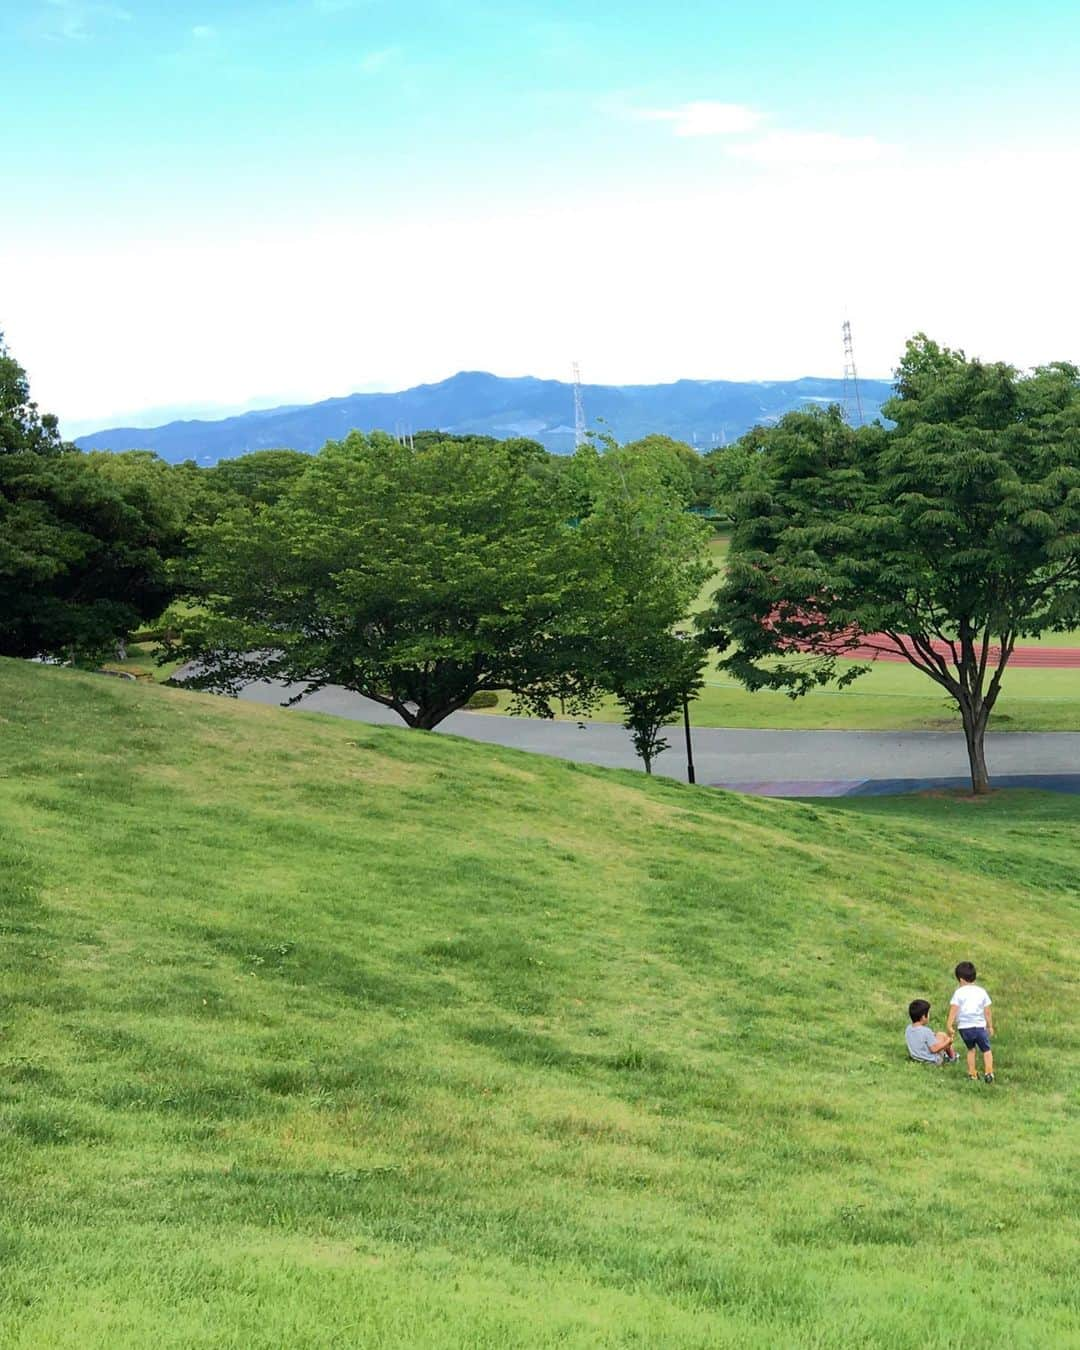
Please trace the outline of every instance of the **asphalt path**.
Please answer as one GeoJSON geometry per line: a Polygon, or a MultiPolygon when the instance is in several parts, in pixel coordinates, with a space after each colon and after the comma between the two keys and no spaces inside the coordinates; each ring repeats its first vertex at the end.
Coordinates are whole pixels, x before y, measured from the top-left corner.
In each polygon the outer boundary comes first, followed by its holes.
{"type": "MultiPolygon", "coordinates": [[[[951,785],[966,782],[967,758],[962,733],[942,732],[797,731],[695,728],[692,734],[698,783],[777,795],[826,796],[951,785]]],[[[437,730],[479,741],[606,767],[640,769],[627,733],[619,725],[597,722],[549,721],[461,711],[448,717],[437,730]]],[[[987,753],[991,776],[999,783],[1016,776],[1026,780],[1016,786],[1061,786],[1061,780],[1071,780],[1062,790],[1080,790],[1080,733],[1007,733],[987,736],[987,753]]],[[[369,723],[403,726],[394,712],[340,687],[331,686],[303,698],[297,708],[369,723]]],[[[686,761],[682,726],[674,725],[665,732],[672,746],[657,759],[655,772],[686,780],[686,761]]],[[[242,690],[241,699],[277,705],[302,688],[261,681],[242,690]]]]}

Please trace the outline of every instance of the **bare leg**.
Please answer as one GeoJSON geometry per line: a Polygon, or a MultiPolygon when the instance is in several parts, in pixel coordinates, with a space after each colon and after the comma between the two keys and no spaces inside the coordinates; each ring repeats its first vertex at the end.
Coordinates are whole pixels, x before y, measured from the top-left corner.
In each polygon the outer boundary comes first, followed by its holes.
{"type": "Polygon", "coordinates": [[[969,1077],[978,1077],[977,1072],[976,1049],[973,1047],[967,1050],[967,1072],[969,1077]]]}
{"type": "Polygon", "coordinates": [[[985,1051],[983,1055],[983,1062],[984,1074],[993,1075],[994,1070],[993,1051],[985,1051]]]}

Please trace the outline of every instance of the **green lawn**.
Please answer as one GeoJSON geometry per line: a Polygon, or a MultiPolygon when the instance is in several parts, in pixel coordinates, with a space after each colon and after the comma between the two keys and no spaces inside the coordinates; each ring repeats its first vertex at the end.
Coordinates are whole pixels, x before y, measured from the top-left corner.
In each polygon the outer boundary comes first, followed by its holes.
{"type": "Polygon", "coordinates": [[[612,1347],[865,1347],[871,1350],[1077,1346],[1076,898],[1080,883],[1080,799],[1032,794],[806,805],[737,797],[403,730],[383,729],[13,662],[0,662],[0,1000],[0,1344],[6,1347],[612,1347]],[[941,1020],[956,959],[974,958],[998,1006],[998,1085],[904,1062],[901,1039],[907,1000],[925,994],[941,1020]]]}
{"type": "MultiPolygon", "coordinates": [[[[714,666],[701,693],[691,706],[694,725],[733,728],[927,730],[962,729],[957,711],[933,683],[906,664],[881,661],[846,690],[820,689],[796,700],[775,691],[748,692],[714,666]]],[[[991,723],[991,731],[1080,731],[1080,670],[1043,670],[1026,668],[1007,671],[1001,695],[991,723]]],[[[589,715],[596,721],[621,721],[617,705],[609,699],[589,715]]],[[[500,695],[499,704],[486,712],[505,713],[511,701],[508,695],[500,695]]]]}
{"type": "MultiPolygon", "coordinates": [[[[765,691],[750,694],[723,672],[714,670],[694,707],[694,723],[705,726],[861,729],[960,729],[959,716],[944,694],[930,680],[906,664],[881,661],[846,690],[821,689],[795,701],[781,693],[765,691]]],[[[1019,668],[1007,670],[1001,695],[990,726],[992,731],[1080,730],[1080,671],[1019,668]]],[[[597,714],[602,719],[618,720],[614,708],[597,714]]]]}
{"type": "Polygon", "coordinates": [[[126,659],[122,661],[117,659],[105,662],[103,670],[123,672],[149,682],[163,682],[169,679],[182,662],[174,660],[160,665],[156,659],[160,647],[155,641],[129,644],[126,659]]]}
{"type": "MultiPolygon", "coordinates": [[[[958,714],[934,684],[907,664],[880,661],[847,690],[822,689],[794,702],[784,694],[763,691],[750,695],[723,672],[714,670],[692,710],[697,725],[739,728],[924,730],[960,727],[958,714]]],[[[992,726],[992,730],[1080,730],[1080,670],[1008,669],[992,726]]],[[[1025,646],[1080,647],[1080,630],[1022,639],[1025,646]]],[[[715,566],[721,567],[729,549],[730,536],[722,533],[709,542],[709,555],[715,566]]],[[[706,607],[720,580],[716,576],[703,586],[693,608],[696,613],[706,607]]],[[[597,720],[620,721],[617,707],[609,703],[594,714],[597,720]]]]}

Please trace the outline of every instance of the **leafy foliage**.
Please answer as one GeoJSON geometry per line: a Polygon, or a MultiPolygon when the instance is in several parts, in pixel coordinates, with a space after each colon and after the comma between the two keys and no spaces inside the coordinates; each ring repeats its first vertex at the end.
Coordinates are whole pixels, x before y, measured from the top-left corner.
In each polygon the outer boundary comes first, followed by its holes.
{"type": "Polygon", "coordinates": [[[209,616],[189,642],[189,653],[204,664],[198,683],[227,690],[253,678],[278,678],[316,688],[335,682],[394,709],[410,727],[432,728],[481,690],[510,689],[521,707],[550,716],[550,698],[586,698],[588,683],[568,669],[567,644],[580,640],[588,625],[594,591],[580,535],[569,523],[570,503],[545,470],[546,454],[531,443],[504,443],[468,438],[424,442],[414,449],[378,432],[366,437],[354,431],[342,442],[330,442],[276,503],[238,506],[196,533],[209,616]]]}
{"type": "Polygon", "coordinates": [[[1023,377],[1009,366],[976,362],[919,336],[910,343],[896,379],[897,396],[883,409],[896,427],[876,425],[855,431],[843,423],[837,410],[791,414],[761,436],[762,450],[750,489],[737,498],[728,577],[705,624],[721,646],[735,645],[722,665],[750,688],[784,688],[795,697],[825,682],[849,683],[867,667],[837,665],[871,635],[894,648],[955,700],[963,719],[975,791],[988,788],[983,736],[1017,637],[1070,628],[1080,615],[1080,381],[1075,367],[1055,364],[1023,377]]]}
{"type": "Polygon", "coordinates": [[[607,440],[603,454],[581,457],[591,467],[592,501],[581,528],[591,550],[602,599],[591,641],[597,683],[615,695],[639,756],[650,773],[653,759],[668,745],[660,730],[678,714],[684,701],[701,688],[705,651],[698,641],[681,639],[673,630],[686,620],[690,606],[712,569],[704,555],[708,526],[686,510],[689,482],[683,466],[659,437],[621,448],[607,440]]]}
{"type": "Polygon", "coordinates": [[[29,382],[25,371],[11,354],[0,331],[0,456],[19,452],[58,453],[62,446],[56,417],[50,414],[40,414],[36,404],[30,398],[29,382]]]}
{"type": "Polygon", "coordinates": [[[150,453],[84,454],[60,443],[55,417],[40,415],[29,397],[25,374],[0,342],[0,654],[23,657],[63,655],[69,659],[97,660],[143,620],[158,615],[174,593],[167,560],[179,549],[186,524],[187,497],[174,471],[150,453]]]}

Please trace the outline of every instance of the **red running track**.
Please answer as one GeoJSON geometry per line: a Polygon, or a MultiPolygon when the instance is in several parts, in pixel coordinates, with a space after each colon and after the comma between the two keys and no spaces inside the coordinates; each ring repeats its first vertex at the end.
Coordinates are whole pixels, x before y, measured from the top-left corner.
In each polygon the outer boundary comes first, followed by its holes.
{"type": "MultiPolygon", "coordinates": [[[[1018,646],[1014,650],[1009,662],[1009,668],[1071,669],[1080,669],[1080,647],[1054,647],[1018,646]]],[[[847,659],[858,660],[879,660],[901,662],[905,660],[888,638],[870,635],[860,645],[837,653],[847,659]]],[[[933,645],[936,652],[951,661],[951,653],[947,644],[936,640],[933,645]]],[[[1000,652],[998,646],[990,647],[990,666],[996,665],[1000,652]]]]}

